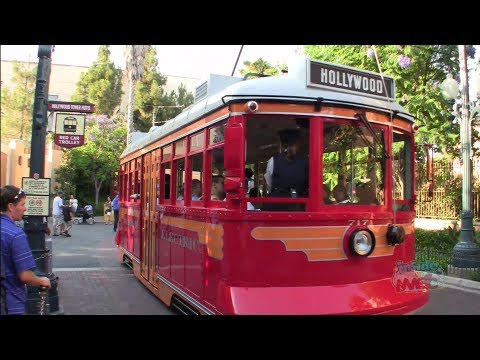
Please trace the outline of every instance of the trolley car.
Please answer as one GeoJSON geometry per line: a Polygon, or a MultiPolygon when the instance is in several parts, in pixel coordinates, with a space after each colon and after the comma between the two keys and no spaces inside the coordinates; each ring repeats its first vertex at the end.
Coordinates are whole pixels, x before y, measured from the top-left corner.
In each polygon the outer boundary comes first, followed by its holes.
{"type": "Polygon", "coordinates": [[[63,128],[64,132],[70,132],[75,133],[77,130],[77,120],[76,118],[72,116],[69,116],[65,118],[63,122],[63,128]]]}
{"type": "Polygon", "coordinates": [[[148,289],[166,304],[189,314],[409,314],[428,303],[429,289],[414,270],[414,133],[417,129],[410,114],[394,100],[394,79],[375,73],[301,57],[292,62],[284,76],[247,79],[214,75],[197,88],[194,104],[162,126],[153,128],[139,139],[129,144],[121,156],[119,172],[119,222],[116,238],[120,260],[131,265],[135,275],[148,289]],[[278,137],[278,130],[296,128],[301,134],[301,150],[308,158],[308,190],[304,196],[273,197],[264,176],[269,158],[282,151],[278,137]],[[256,197],[248,197],[244,173],[247,167],[254,171],[252,186],[257,188],[256,197]]]}

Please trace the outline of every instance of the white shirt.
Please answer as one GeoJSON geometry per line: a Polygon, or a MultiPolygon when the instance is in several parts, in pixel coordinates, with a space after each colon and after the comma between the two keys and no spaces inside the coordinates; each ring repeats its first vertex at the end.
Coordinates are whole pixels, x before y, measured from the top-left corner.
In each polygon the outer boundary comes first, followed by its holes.
{"type": "Polygon", "coordinates": [[[270,191],[272,183],[272,177],[274,164],[273,157],[271,157],[268,161],[267,163],[266,172],[264,175],[264,178],[267,185],[267,190],[270,191]]]}
{"type": "Polygon", "coordinates": [[[59,196],[56,196],[53,201],[53,207],[52,212],[53,216],[58,216],[63,215],[62,208],[63,203],[63,199],[59,196]]]}
{"type": "Polygon", "coordinates": [[[70,199],[70,205],[72,206],[72,210],[74,214],[75,213],[78,207],[78,200],[76,199],[70,199]]]}

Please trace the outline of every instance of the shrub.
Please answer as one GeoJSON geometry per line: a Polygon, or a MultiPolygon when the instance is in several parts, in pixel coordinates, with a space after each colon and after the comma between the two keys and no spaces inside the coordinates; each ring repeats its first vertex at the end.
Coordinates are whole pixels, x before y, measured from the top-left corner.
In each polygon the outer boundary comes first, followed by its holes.
{"type": "Polygon", "coordinates": [[[415,229],[416,245],[416,249],[427,249],[439,251],[452,251],[454,246],[458,241],[460,235],[460,231],[452,228],[448,228],[443,230],[433,230],[415,229]]]}
{"type": "MultiPolygon", "coordinates": [[[[454,247],[458,242],[461,234],[461,229],[447,228],[442,230],[433,230],[415,229],[416,247],[418,249],[427,249],[439,251],[452,251],[454,247]]],[[[480,247],[480,232],[476,233],[474,229],[474,240],[480,247]]]]}

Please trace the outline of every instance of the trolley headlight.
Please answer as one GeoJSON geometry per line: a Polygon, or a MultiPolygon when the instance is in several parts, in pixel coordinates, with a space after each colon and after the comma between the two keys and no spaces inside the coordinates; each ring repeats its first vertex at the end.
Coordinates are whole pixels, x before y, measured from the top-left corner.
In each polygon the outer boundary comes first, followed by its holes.
{"type": "Polygon", "coordinates": [[[365,230],[357,230],[351,234],[350,239],[350,248],[353,253],[360,256],[367,256],[371,254],[374,248],[375,244],[375,240],[373,236],[369,231],[365,230]]]}

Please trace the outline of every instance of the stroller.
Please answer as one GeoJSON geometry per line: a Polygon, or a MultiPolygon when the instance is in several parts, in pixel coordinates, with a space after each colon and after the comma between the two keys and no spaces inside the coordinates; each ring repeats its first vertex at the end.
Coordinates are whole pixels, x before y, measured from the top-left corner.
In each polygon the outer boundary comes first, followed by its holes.
{"type": "Polygon", "coordinates": [[[88,223],[88,224],[92,225],[96,222],[95,221],[93,214],[93,206],[91,205],[85,205],[82,209],[82,207],[77,208],[73,222],[75,224],[84,224],[88,223]]]}

